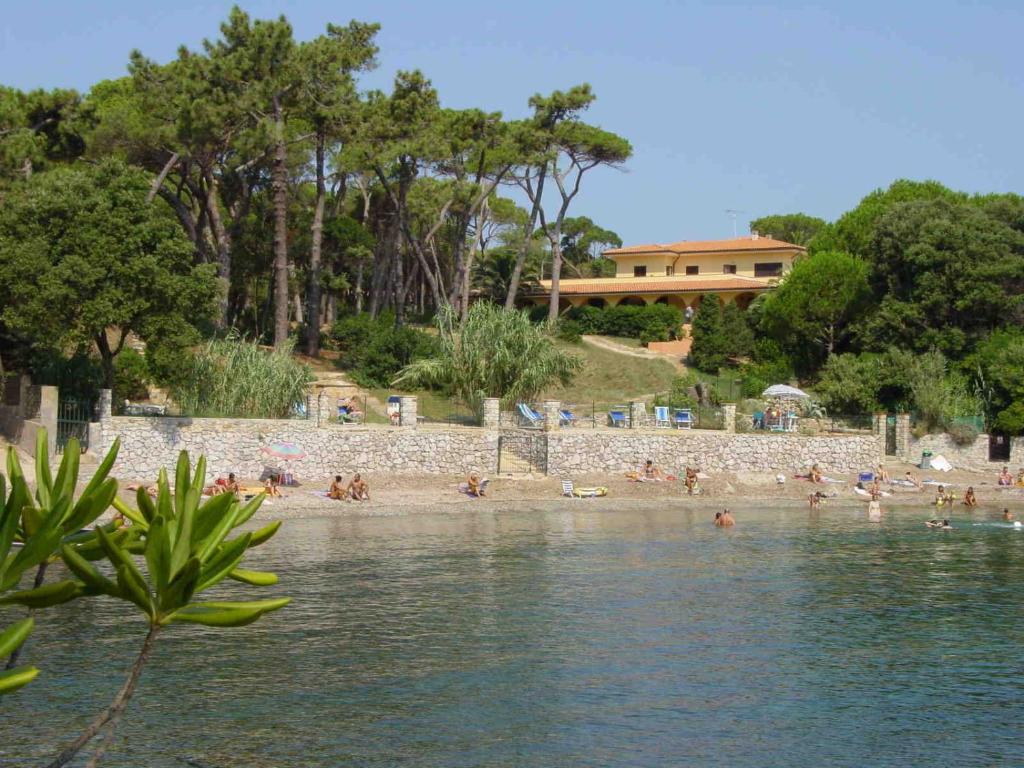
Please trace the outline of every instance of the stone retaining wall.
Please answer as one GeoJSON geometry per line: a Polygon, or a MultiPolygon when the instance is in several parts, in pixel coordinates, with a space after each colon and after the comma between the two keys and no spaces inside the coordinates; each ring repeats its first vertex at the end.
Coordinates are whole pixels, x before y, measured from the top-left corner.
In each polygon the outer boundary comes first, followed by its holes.
{"type": "Polygon", "coordinates": [[[1005,462],[989,462],[989,435],[982,433],[970,446],[958,446],[948,434],[940,434],[926,435],[918,439],[910,439],[907,460],[918,464],[923,450],[930,450],[935,455],[942,455],[957,469],[977,469],[997,472],[1003,465],[1024,466],[1024,437],[1011,437],[1010,460],[1005,462]]]}
{"type": "MultiPolygon", "coordinates": [[[[298,421],[132,417],[108,417],[102,421],[100,447],[105,451],[117,436],[123,441],[115,471],[124,479],[153,480],[161,467],[173,468],[180,450],[206,455],[210,474],[238,473],[241,477],[258,477],[268,465],[282,464],[265,458],[260,450],[276,440],[297,443],[308,455],[286,464],[299,477],[321,479],[337,473],[372,472],[463,474],[472,469],[490,473],[497,472],[500,430],[487,428],[399,427],[326,424],[318,427],[315,421],[298,421]]],[[[677,471],[688,465],[715,471],[736,470],[792,473],[818,463],[826,473],[846,473],[873,467],[881,457],[881,441],[873,435],[810,437],[795,435],[747,435],[705,430],[595,430],[571,429],[534,433],[535,439],[546,441],[548,474],[569,475],[593,471],[626,472],[649,458],[666,470],[677,471]]]]}
{"type": "Polygon", "coordinates": [[[173,468],[180,450],[188,450],[194,458],[205,453],[211,476],[233,472],[245,478],[259,477],[267,466],[286,466],[300,477],[321,479],[340,473],[388,471],[410,473],[460,474],[472,469],[492,473],[496,471],[499,433],[478,429],[441,429],[327,424],[318,427],[315,421],[165,418],[152,417],[113,417],[102,421],[102,449],[104,453],[118,436],[122,443],[115,470],[122,479],[153,480],[161,467],[173,468]],[[261,449],[276,441],[288,441],[298,445],[308,454],[303,459],[286,462],[265,459],[261,449]]]}
{"type": "Polygon", "coordinates": [[[622,472],[635,469],[648,459],[668,471],[680,471],[688,465],[707,471],[755,471],[792,473],[805,470],[817,462],[825,473],[847,473],[872,468],[879,462],[884,446],[876,435],[817,437],[773,434],[761,435],[732,434],[708,430],[662,431],[583,431],[563,430],[548,437],[548,474],[570,475],[590,471],[622,472]]]}

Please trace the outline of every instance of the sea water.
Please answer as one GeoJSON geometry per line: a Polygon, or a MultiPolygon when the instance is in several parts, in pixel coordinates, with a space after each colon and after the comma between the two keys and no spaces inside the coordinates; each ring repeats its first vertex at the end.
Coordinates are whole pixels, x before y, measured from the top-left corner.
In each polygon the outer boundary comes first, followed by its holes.
{"type": "MultiPolygon", "coordinates": [[[[250,567],[278,571],[280,584],[266,591],[233,584],[221,596],[291,594],[294,604],[248,628],[227,631],[172,625],[164,633],[104,765],[121,767],[418,766],[1005,766],[1024,765],[1024,533],[999,524],[994,508],[954,518],[955,531],[931,531],[922,524],[934,510],[887,512],[880,523],[868,521],[863,509],[734,510],[738,523],[732,530],[712,527],[713,511],[663,507],[637,513],[581,500],[556,512],[491,512],[287,521],[277,538],[253,552],[250,567]]],[[[43,669],[36,683],[0,703],[0,765],[39,765],[111,699],[142,640],[143,622],[106,600],[84,600],[41,615],[25,656],[43,669]]]]}

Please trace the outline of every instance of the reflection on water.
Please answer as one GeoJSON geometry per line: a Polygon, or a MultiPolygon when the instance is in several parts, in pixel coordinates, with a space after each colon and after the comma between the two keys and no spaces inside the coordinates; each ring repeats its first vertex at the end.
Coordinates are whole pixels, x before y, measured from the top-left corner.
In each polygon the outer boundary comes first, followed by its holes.
{"type": "MultiPolygon", "coordinates": [[[[979,766],[1024,764],[1020,722],[1024,721],[1021,582],[1024,575],[1024,533],[988,525],[981,511],[949,533],[925,530],[921,513],[901,512],[877,526],[853,511],[739,511],[736,529],[714,529],[708,515],[672,509],[648,512],[592,512],[580,501],[578,512],[527,512],[295,521],[254,555],[252,567],[277,570],[294,605],[243,631],[167,631],[106,766],[133,766],[373,766],[979,766]]],[[[140,627],[102,601],[81,602],[42,619],[28,653],[45,660],[43,677],[19,696],[5,701],[0,728],[0,765],[35,764],[112,696],[139,640],[140,627]]]]}

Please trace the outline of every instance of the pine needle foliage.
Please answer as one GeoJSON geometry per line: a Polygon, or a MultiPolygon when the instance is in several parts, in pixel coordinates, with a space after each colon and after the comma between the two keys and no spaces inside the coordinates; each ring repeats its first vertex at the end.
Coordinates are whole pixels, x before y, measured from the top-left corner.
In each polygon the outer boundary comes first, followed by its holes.
{"type": "Polygon", "coordinates": [[[582,366],[581,359],[557,348],[550,333],[544,327],[531,322],[526,311],[506,311],[491,303],[480,301],[471,306],[465,321],[460,324],[456,312],[445,306],[437,315],[436,324],[439,331],[440,349],[434,356],[416,361],[402,369],[394,382],[396,386],[445,389],[480,414],[485,397],[498,397],[506,407],[520,401],[528,401],[553,384],[567,385],[582,366]]]}
{"type": "Polygon", "coordinates": [[[191,368],[171,393],[183,414],[196,417],[261,418],[286,418],[297,403],[304,402],[307,389],[314,379],[311,369],[293,358],[291,343],[282,349],[269,350],[234,334],[224,339],[213,339],[195,354],[191,362],[191,368]]]}

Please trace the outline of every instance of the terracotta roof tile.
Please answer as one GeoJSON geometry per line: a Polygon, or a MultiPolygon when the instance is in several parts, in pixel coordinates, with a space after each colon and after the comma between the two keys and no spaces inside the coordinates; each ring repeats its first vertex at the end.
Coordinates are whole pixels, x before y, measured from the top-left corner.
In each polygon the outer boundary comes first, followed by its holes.
{"type": "MultiPolygon", "coordinates": [[[[575,295],[584,294],[593,295],[657,293],[662,294],[732,290],[763,290],[773,286],[773,280],[748,278],[738,276],[724,275],[715,277],[676,276],[672,277],[571,279],[560,280],[560,295],[575,295]]],[[[547,294],[550,290],[550,280],[542,280],[540,289],[533,293],[547,294]]]]}
{"type": "Polygon", "coordinates": [[[603,255],[613,257],[617,255],[628,255],[646,253],[705,253],[739,251],[784,250],[794,250],[805,251],[803,247],[771,238],[761,236],[756,239],[751,237],[706,241],[682,241],[665,244],[652,244],[628,246],[604,251],[603,255]]]}

